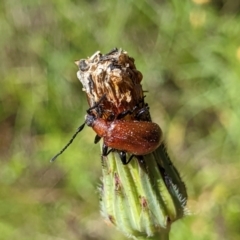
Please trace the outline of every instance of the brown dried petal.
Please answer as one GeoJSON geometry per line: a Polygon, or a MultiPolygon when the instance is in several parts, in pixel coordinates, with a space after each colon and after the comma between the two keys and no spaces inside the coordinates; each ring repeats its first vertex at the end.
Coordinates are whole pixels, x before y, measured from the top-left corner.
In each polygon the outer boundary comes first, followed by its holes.
{"type": "Polygon", "coordinates": [[[136,68],[134,63],[134,59],[128,56],[127,52],[120,49],[115,49],[104,56],[98,51],[89,58],[74,62],[80,67],[77,76],[83,85],[83,89],[87,95],[90,107],[94,106],[102,97],[105,93],[106,97],[102,102],[104,106],[104,114],[103,118],[108,118],[111,113],[115,116],[127,110],[131,110],[143,100],[143,92],[141,83],[142,75],[136,68]]]}

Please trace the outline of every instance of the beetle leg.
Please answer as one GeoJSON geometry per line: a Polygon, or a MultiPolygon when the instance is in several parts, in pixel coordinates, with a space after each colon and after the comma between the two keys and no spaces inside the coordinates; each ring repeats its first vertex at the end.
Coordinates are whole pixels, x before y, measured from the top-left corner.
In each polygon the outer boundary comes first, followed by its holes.
{"type": "MultiPolygon", "coordinates": [[[[144,113],[147,117],[147,119],[148,121],[150,117],[149,112],[149,108],[148,104],[144,104],[146,105],[140,109],[136,114],[135,118],[138,120],[145,120],[141,118],[144,113]]],[[[127,114],[132,115],[134,112],[139,106],[139,104],[137,104],[132,110],[128,110],[130,109],[124,111],[117,115],[116,119],[119,119],[117,120],[124,118],[127,114]]],[[[144,101],[143,99],[142,101],[144,101]]]]}
{"type": "Polygon", "coordinates": [[[111,148],[110,150],[109,149],[106,155],[106,156],[109,155],[110,152],[114,151],[115,150],[111,148]]]}
{"type": "Polygon", "coordinates": [[[126,158],[126,152],[124,151],[120,151],[118,152],[121,160],[123,164],[123,165],[127,165],[129,162],[130,164],[130,162],[135,155],[131,155],[129,159],[127,161],[126,158]]]}
{"type": "Polygon", "coordinates": [[[109,153],[113,151],[115,149],[110,148],[112,149],[108,150],[108,146],[103,143],[102,149],[102,153],[101,158],[102,167],[105,167],[106,162],[105,161],[109,153]]]}
{"type": "Polygon", "coordinates": [[[132,111],[131,110],[128,110],[124,111],[119,114],[118,115],[116,119],[121,119],[125,117],[126,115],[131,114],[132,114],[132,111]]]}
{"type": "Polygon", "coordinates": [[[100,141],[101,137],[97,135],[96,135],[94,140],[94,144],[98,143],[100,141]]]}
{"type": "Polygon", "coordinates": [[[136,117],[137,120],[147,121],[151,120],[151,118],[149,112],[149,108],[148,104],[144,104],[146,105],[138,111],[135,117],[136,117]]]}
{"type": "Polygon", "coordinates": [[[146,163],[144,161],[144,159],[142,155],[140,155],[135,157],[137,158],[139,163],[142,164],[146,163]]]}
{"type": "Polygon", "coordinates": [[[130,162],[135,155],[132,154],[128,160],[126,164],[130,163],[130,162]]]}
{"type": "Polygon", "coordinates": [[[108,150],[108,146],[103,143],[102,150],[102,156],[106,157],[107,156],[108,156],[110,152],[114,151],[114,149],[110,148],[112,149],[108,150]]]}
{"type": "MultiPolygon", "coordinates": [[[[102,148],[101,162],[103,167],[105,167],[105,163],[106,165],[105,161],[108,154],[108,146],[103,143],[102,148]]],[[[97,134],[96,138],[98,136],[97,134]]]]}
{"type": "Polygon", "coordinates": [[[105,157],[108,155],[108,146],[103,143],[102,148],[102,156],[105,157]]]}
{"type": "Polygon", "coordinates": [[[129,162],[126,161],[126,152],[124,151],[118,151],[118,153],[123,164],[124,165],[125,165],[129,162]]]}
{"type": "Polygon", "coordinates": [[[129,115],[133,114],[133,113],[137,108],[137,106],[136,106],[132,109],[134,110],[129,110],[129,109],[124,111],[119,114],[118,115],[116,119],[118,119],[118,120],[123,118],[127,115],[129,114],[129,115]]]}

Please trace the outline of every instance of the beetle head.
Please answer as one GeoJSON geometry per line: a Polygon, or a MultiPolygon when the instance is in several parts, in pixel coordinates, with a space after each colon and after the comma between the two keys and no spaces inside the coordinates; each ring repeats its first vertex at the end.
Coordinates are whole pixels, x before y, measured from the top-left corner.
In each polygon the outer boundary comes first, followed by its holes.
{"type": "Polygon", "coordinates": [[[96,119],[96,117],[92,114],[87,114],[85,117],[85,124],[86,122],[87,126],[92,127],[94,123],[94,122],[96,119]]]}

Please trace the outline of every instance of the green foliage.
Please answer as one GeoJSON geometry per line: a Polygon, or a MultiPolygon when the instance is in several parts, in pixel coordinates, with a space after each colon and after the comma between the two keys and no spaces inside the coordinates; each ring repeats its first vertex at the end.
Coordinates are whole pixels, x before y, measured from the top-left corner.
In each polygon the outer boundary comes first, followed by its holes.
{"type": "Polygon", "coordinates": [[[99,146],[93,145],[94,132],[86,127],[71,146],[53,165],[48,161],[69,139],[77,127],[83,122],[85,111],[88,107],[82,87],[76,77],[76,68],[74,61],[91,55],[98,50],[105,53],[115,47],[122,47],[134,58],[138,69],[143,73],[143,87],[148,91],[146,99],[150,106],[153,120],[162,127],[171,157],[187,185],[189,197],[189,207],[194,214],[173,224],[170,236],[173,240],[192,239],[198,240],[211,239],[238,239],[240,234],[240,194],[238,185],[240,173],[240,147],[239,143],[240,133],[239,123],[240,113],[240,43],[239,8],[229,7],[235,1],[228,1],[228,5],[219,5],[217,1],[201,4],[197,1],[127,1],[101,1],[97,0],[85,1],[24,1],[2,0],[0,4],[1,47],[0,64],[0,219],[1,239],[126,239],[121,234],[105,225],[99,213],[98,196],[96,189],[101,177],[101,167],[99,146]]]}

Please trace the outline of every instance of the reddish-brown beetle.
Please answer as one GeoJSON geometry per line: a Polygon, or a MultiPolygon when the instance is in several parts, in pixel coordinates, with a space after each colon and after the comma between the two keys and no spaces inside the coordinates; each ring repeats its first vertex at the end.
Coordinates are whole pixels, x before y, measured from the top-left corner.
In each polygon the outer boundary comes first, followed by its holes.
{"type": "MultiPolygon", "coordinates": [[[[139,156],[139,160],[142,157],[140,156],[148,154],[154,151],[161,143],[162,136],[162,132],[159,126],[155,123],[147,121],[127,121],[122,119],[118,120],[108,121],[98,117],[92,114],[91,110],[97,107],[102,99],[94,106],[88,109],[87,112],[86,119],[83,125],[80,126],[69,142],[56,156],[51,159],[53,162],[58,156],[64,152],[66,148],[70,145],[79,132],[84,128],[85,124],[93,128],[97,135],[95,139],[95,143],[99,141],[103,137],[103,144],[102,153],[103,157],[108,155],[111,150],[117,150],[119,154],[123,164],[127,164],[131,160],[133,156],[139,156]],[[126,161],[126,152],[133,154],[128,161],[126,161]],[[112,148],[108,151],[108,147],[112,148]]],[[[126,110],[126,114],[121,114],[121,117],[123,117],[130,112],[126,110]]],[[[145,111],[142,108],[139,112],[141,113],[145,111]]]]}
{"type": "Polygon", "coordinates": [[[162,132],[159,126],[155,123],[144,121],[136,121],[116,120],[109,122],[105,120],[100,118],[96,118],[92,115],[88,114],[86,117],[86,124],[91,127],[96,132],[98,136],[103,138],[103,148],[102,152],[104,157],[108,154],[107,147],[120,151],[121,155],[122,163],[126,164],[131,160],[126,161],[125,157],[123,152],[128,152],[134,155],[139,156],[148,154],[152,152],[161,144],[162,132]]]}

